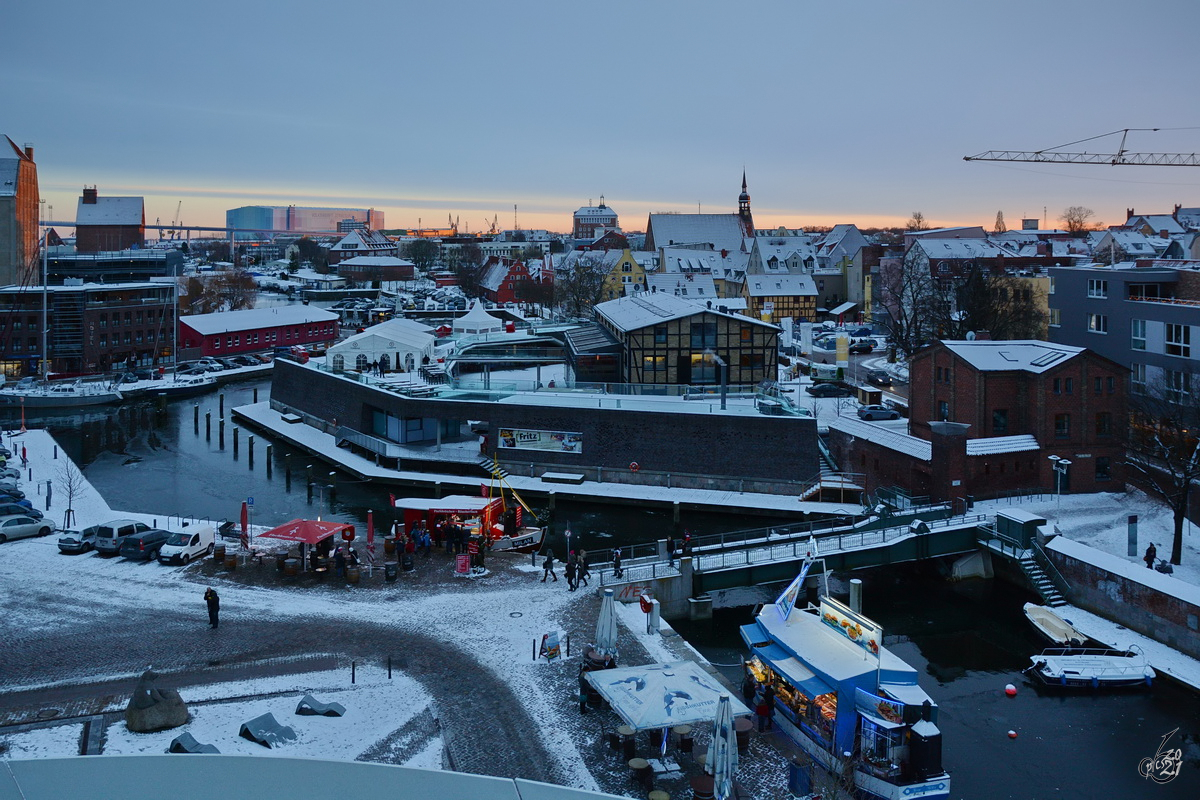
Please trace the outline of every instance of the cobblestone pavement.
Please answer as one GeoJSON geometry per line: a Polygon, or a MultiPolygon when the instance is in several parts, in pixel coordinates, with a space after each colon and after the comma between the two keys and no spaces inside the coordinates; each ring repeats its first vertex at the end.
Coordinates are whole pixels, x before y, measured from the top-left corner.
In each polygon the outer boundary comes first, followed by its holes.
{"type": "MultiPolygon", "coordinates": [[[[599,609],[599,592],[567,593],[564,582],[540,584],[540,572],[526,554],[489,554],[487,576],[475,580],[450,577],[450,557],[437,552],[388,584],[380,567],[352,587],[332,576],[285,578],[270,561],[227,572],[210,560],[181,569],[85,557],[52,556],[52,571],[28,578],[29,590],[7,592],[3,661],[0,665],[0,731],[16,724],[97,714],[123,704],[141,671],[151,664],[176,688],[251,678],[341,668],[349,675],[350,662],[384,669],[390,656],[393,668],[421,682],[429,694],[451,768],[470,773],[522,778],[640,797],[621,756],[607,747],[604,734],[622,723],[613,712],[599,709],[580,717],[577,699],[577,668],[599,609]],[[571,634],[571,657],[556,665],[534,662],[532,649],[541,632],[556,629],[571,634]],[[220,629],[209,630],[201,594],[206,585],[214,585],[223,596],[220,629]]],[[[751,797],[782,797],[788,750],[757,734],[739,775],[751,797]]],[[[427,718],[400,728],[360,757],[389,762],[430,736],[427,718]]],[[[630,632],[622,630],[620,646],[623,665],[654,661],[630,632]]],[[[685,774],[662,786],[677,796],[685,796],[688,776],[698,774],[698,765],[682,758],[685,774]]],[[[697,747],[706,747],[707,733],[697,731],[697,747]]],[[[675,636],[681,657],[689,657],[685,644],[675,636]]]]}

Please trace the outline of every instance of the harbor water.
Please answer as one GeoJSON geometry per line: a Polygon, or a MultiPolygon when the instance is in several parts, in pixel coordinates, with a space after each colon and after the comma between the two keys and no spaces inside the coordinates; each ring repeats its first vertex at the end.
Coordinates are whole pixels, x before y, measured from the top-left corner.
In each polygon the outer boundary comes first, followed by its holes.
{"type": "MultiPolygon", "coordinates": [[[[1197,798],[1200,793],[1200,696],[1161,679],[1148,691],[1064,695],[1036,690],[1020,672],[1043,646],[1025,620],[1020,607],[1033,597],[1001,580],[951,584],[935,564],[909,564],[856,573],[865,580],[863,612],[883,625],[887,645],[919,670],[921,686],[939,703],[945,764],[952,777],[952,797],[1024,800],[1059,798],[1197,798]],[[1177,729],[1166,748],[1182,748],[1185,764],[1178,779],[1159,785],[1139,775],[1139,764],[1156,753],[1164,736],[1177,729]],[[1019,687],[1015,698],[1004,696],[1008,682],[1019,687]]],[[[151,398],[111,409],[28,417],[29,426],[47,427],[114,509],[153,514],[165,525],[171,516],[237,520],[242,501],[253,500],[252,523],[271,526],[298,517],[316,517],[363,524],[370,508],[380,530],[393,520],[387,493],[415,495],[419,492],[360,482],[299,451],[289,455],[287,443],[275,443],[268,478],[266,446],[272,442],[255,432],[251,461],[250,431],[240,430],[235,458],[230,408],[269,397],[269,381],[231,384],[216,392],[161,406],[151,398]],[[223,448],[218,435],[222,395],[226,422],[223,448]],[[315,489],[309,497],[309,464],[315,489]],[[206,437],[206,416],[211,413],[211,429],[206,437]]],[[[670,511],[561,501],[557,502],[555,550],[565,555],[564,529],[572,530],[572,548],[595,550],[664,538],[673,527],[670,511]]],[[[719,610],[712,620],[676,623],[675,628],[738,685],[744,651],[736,627],[751,620],[751,609],[719,610]]],[[[683,513],[679,525],[699,535],[747,527],[745,516],[683,513]]],[[[0,421],[12,428],[20,419],[8,409],[0,421]]]]}

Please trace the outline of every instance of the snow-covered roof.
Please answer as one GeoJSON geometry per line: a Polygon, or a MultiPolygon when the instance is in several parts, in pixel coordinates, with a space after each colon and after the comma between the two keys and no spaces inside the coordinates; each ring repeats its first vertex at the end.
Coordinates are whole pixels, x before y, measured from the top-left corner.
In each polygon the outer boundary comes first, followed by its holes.
{"type": "Polygon", "coordinates": [[[1009,255],[1013,253],[985,239],[926,238],[922,238],[913,245],[922,249],[931,260],[942,259],[959,259],[992,258],[1003,255],[1009,255]]]}
{"type": "Polygon", "coordinates": [[[803,274],[788,274],[784,275],[746,275],[746,293],[752,297],[795,296],[816,296],[818,292],[814,281],[811,275],[803,274]]]}
{"type": "Polygon", "coordinates": [[[144,205],[142,197],[124,197],[98,196],[95,203],[85,203],[82,197],[77,204],[76,225],[141,225],[144,221],[144,205]]]}
{"type": "Polygon", "coordinates": [[[1143,224],[1150,227],[1155,233],[1165,230],[1170,234],[1183,233],[1185,228],[1170,214],[1159,214],[1157,215],[1136,215],[1126,222],[1126,226],[1132,227],[1136,225],[1140,228],[1143,224]]]}
{"type": "Polygon", "coordinates": [[[708,308],[672,294],[642,292],[635,296],[620,298],[595,305],[595,311],[606,319],[618,329],[626,332],[703,313],[709,313],[736,319],[744,325],[764,325],[775,329],[779,328],[748,317],[719,311],[714,297],[714,308],[708,308]]]}
{"type": "Polygon", "coordinates": [[[487,266],[479,280],[480,287],[493,292],[498,291],[508,275],[512,265],[500,259],[495,259],[492,263],[487,266]]]}
{"type": "Polygon", "coordinates": [[[415,266],[412,261],[391,256],[368,256],[364,255],[354,257],[340,261],[338,266],[375,266],[382,267],[415,266]]]}
{"type": "Polygon", "coordinates": [[[369,354],[378,351],[390,352],[399,349],[418,351],[427,354],[431,353],[436,338],[428,333],[416,330],[404,320],[389,320],[367,328],[364,332],[350,337],[329,348],[327,352],[331,355],[349,352],[369,354]]]}
{"type": "Polygon", "coordinates": [[[651,273],[646,276],[647,286],[651,292],[672,294],[690,299],[718,300],[718,295],[711,274],[675,273],[651,273]]]}
{"type": "Polygon", "coordinates": [[[1040,446],[1033,435],[1015,435],[1009,436],[968,439],[966,445],[966,455],[971,456],[989,455],[1040,450],[1040,446]]]}
{"type": "Polygon", "coordinates": [[[945,340],[941,343],[953,353],[979,371],[1007,371],[1018,370],[1039,374],[1064,363],[1071,358],[1083,352],[1085,348],[1036,340],[976,341],[945,340]]]}
{"type": "Polygon", "coordinates": [[[932,461],[932,446],[931,442],[853,417],[842,416],[831,420],[828,425],[830,430],[836,430],[845,434],[868,441],[891,450],[925,461],[932,461]]]}
{"type": "Polygon", "coordinates": [[[181,316],[180,321],[201,335],[206,335],[244,330],[335,321],[339,318],[336,313],[311,306],[300,305],[221,312],[199,315],[181,316]]]}
{"type": "Polygon", "coordinates": [[[479,301],[475,301],[466,314],[453,320],[453,331],[461,333],[472,333],[491,332],[503,330],[504,322],[500,319],[487,313],[479,301]]]}
{"type": "Polygon", "coordinates": [[[652,214],[648,217],[655,247],[662,247],[674,244],[709,244],[716,250],[742,250],[744,232],[741,219],[737,214],[652,214]]]}
{"type": "Polygon", "coordinates": [[[618,215],[612,208],[605,205],[599,206],[580,207],[574,214],[575,217],[610,216],[614,218],[618,215]]]}

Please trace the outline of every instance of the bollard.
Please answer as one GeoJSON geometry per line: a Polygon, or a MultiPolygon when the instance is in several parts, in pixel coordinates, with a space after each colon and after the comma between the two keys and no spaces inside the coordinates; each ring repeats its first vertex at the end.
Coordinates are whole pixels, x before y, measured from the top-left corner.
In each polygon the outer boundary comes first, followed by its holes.
{"type": "Polygon", "coordinates": [[[258,389],[256,386],[253,390],[253,401],[256,405],[258,402],[258,389]]]}
{"type": "Polygon", "coordinates": [[[233,457],[236,459],[238,455],[239,445],[239,427],[235,425],[232,428],[233,457]]]}
{"type": "Polygon", "coordinates": [[[254,435],[248,435],[248,465],[250,470],[253,470],[254,462],[254,435]]]}
{"type": "Polygon", "coordinates": [[[269,444],[265,447],[266,461],[266,475],[269,480],[272,476],[272,472],[273,464],[272,466],[273,445],[269,444]]]}
{"type": "Polygon", "coordinates": [[[194,416],[194,433],[198,436],[199,428],[199,405],[198,403],[193,406],[194,416]]]}
{"type": "Polygon", "coordinates": [[[58,447],[56,444],[53,448],[53,459],[57,461],[58,455],[58,447]]]}
{"type": "Polygon", "coordinates": [[[851,609],[858,613],[862,613],[862,580],[857,578],[850,579],[850,587],[849,604],[851,609]]]}
{"type": "Polygon", "coordinates": [[[49,479],[46,482],[47,489],[46,496],[46,508],[48,511],[51,507],[52,497],[52,483],[49,479]]]}
{"type": "Polygon", "coordinates": [[[207,411],[205,414],[205,419],[206,441],[211,441],[211,411],[207,411]]]}
{"type": "Polygon", "coordinates": [[[223,417],[218,420],[218,443],[220,449],[224,449],[225,443],[225,421],[223,417]]]}
{"type": "Polygon", "coordinates": [[[392,659],[390,655],[387,662],[388,680],[392,679],[392,659]]]}
{"type": "Polygon", "coordinates": [[[222,391],[219,395],[219,417],[223,419],[224,417],[224,394],[222,391]]]}
{"type": "Polygon", "coordinates": [[[356,662],[352,660],[352,686],[356,681],[356,662]]]}

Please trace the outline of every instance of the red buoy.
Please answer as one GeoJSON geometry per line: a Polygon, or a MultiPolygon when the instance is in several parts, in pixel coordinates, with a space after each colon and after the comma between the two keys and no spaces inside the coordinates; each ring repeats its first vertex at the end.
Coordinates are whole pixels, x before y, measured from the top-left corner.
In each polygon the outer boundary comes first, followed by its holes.
{"type": "Polygon", "coordinates": [[[1016,739],[1018,735],[1014,730],[1009,730],[1008,733],[1008,737],[1011,739],[1016,739]]]}
{"type": "Polygon", "coordinates": [[[1017,691],[1016,687],[1012,684],[1007,684],[1005,688],[1005,694],[1009,697],[1014,697],[1017,695],[1017,691]]]}

